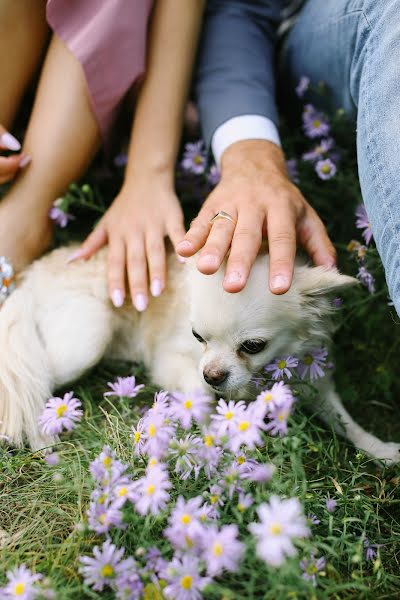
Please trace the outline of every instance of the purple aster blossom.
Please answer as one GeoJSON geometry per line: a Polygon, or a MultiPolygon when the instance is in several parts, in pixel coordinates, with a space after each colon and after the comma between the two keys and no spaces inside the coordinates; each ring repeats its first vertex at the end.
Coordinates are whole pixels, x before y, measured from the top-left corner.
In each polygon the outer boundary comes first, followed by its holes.
{"type": "Polygon", "coordinates": [[[115,597],[119,600],[138,600],[143,598],[144,586],[138,573],[132,558],[132,563],[130,563],[129,568],[125,568],[124,572],[117,576],[113,585],[116,596],[115,597]]]}
{"type": "Polygon", "coordinates": [[[243,401],[235,402],[231,399],[228,403],[224,400],[220,399],[216,407],[216,414],[212,414],[211,417],[212,424],[211,429],[217,437],[220,437],[234,433],[238,419],[240,419],[246,407],[245,403],[243,401]]]}
{"type": "Polygon", "coordinates": [[[310,581],[315,587],[317,584],[317,573],[323,570],[326,565],[326,561],[324,557],[317,558],[311,553],[310,557],[304,559],[300,562],[300,566],[303,571],[303,579],[310,581]]]}
{"type": "Polygon", "coordinates": [[[337,505],[337,501],[335,499],[331,498],[327,497],[329,498],[326,498],[326,508],[329,513],[333,513],[336,509],[337,505]]]}
{"type": "Polygon", "coordinates": [[[295,88],[295,92],[298,98],[302,98],[307,90],[308,90],[310,82],[310,78],[307,76],[301,76],[299,81],[296,87],[295,88]]]}
{"type": "Polygon", "coordinates": [[[210,487],[209,496],[209,497],[211,505],[215,507],[220,506],[224,506],[223,492],[224,492],[223,488],[219,485],[218,484],[214,484],[210,487]]]}
{"type": "Polygon", "coordinates": [[[271,480],[272,477],[276,470],[276,468],[272,463],[266,464],[267,463],[260,464],[255,461],[248,461],[249,465],[247,466],[246,470],[242,470],[241,478],[252,482],[261,483],[265,483],[271,480]]]}
{"type": "Polygon", "coordinates": [[[310,151],[302,155],[302,159],[305,161],[316,162],[323,158],[325,154],[327,154],[335,145],[334,139],[330,137],[330,138],[323,139],[310,151]]]}
{"type": "Polygon", "coordinates": [[[282,565],[286,556],[293,556],[297,553],[292,541],[295,538],[301,538],[309,536],[310,532],[303,514],[299,500],[295,498],[281,500],[278,496],[273,495],[270,499],[269,503],[263,503],[258,507],[257,511],[260,521],[259,523],[251,523],[248,528],[257,540],[257,554],[261,558],[268,564],[275,567],[282,565]]]}
{"type": "Polygon", "coordinates": [[[193,143],[188,143],[185,145],[183,157],[181,164],[182,168],[187,171],[194,174],[198,175],[204,173],[206,166],[206,156],[204,143],[201,139],[197,142],[193,143]]]}
{"type": "Polygon", "coordinates": [[[286,165],[289,178],[292,182],[297,184],[300,182],[297,159],[293,158],[286,161],[286,165]]]}
{"type": "Polygon", "coordinates": [[[43,433],[47,435],[55,435],[60,433],[64,429],[68,431],[72,430],[77,422],[79,422],[83,414],[82,410],[79,409],[81,403],[78,399],[73,397],[74,393],[70,392],[65,394],[63,398],[57,397],[50,398],[42,414],[39,418],[38,422],[43,433]]]}
{"type": "Polygon", "coordinates": [[[336,174],[337,170],[336,166],[331,159],[327,158],[328,159],[319,160],[315,166],[315,170],[319,178],[323,180],[328,180],[332,178],[336,174]]]}
{"type": "Polygon", "coordinates": [[[68,203],[64,198],[57,198],[54,202],[48,213],[49,218],[56,223],[59,227],[64,228],[68,225],[69,221],[73,220],[75,217],[67,212],[68,208],[67,209],[68,203]]]}
{"type": "Polygon", "coordinates": [[[173,486],[169,480],[168,474],[164,469],[157,467],[153,467],[147,471],[145,476],[134,482],[136,485],[136,497],[134,500],[134,505],[137,512],[143,516],[149,513],[156,515],[165,508],[170,498],[169,489],[173,486]]]}
{"type": "Polygon", "coordinates": [[[319,525],[321,521],[318,518],[315,514],[311,513],[310,512],[307,516],[307,518],[309,521],[311,525],[319,525]]]}
{"type": "Polygon", "coordinates": [[[142,450],[148,455],[156,457],[160,459],[166,454],[170,440],[175,434],[175,429],[169,418],[164,415],[162,411],[153,411],[151,408],[143,418],[143,430],[146,437],[146,443],[142,450]]]}
{"type": "Polygon", "coordinates": [[[362,235],[366,244],[368,245],[373,237],[372,233],[371,224],[364,204],[361,203],[356,207],[355,214],[357,218],[356,221],[356,227],[363,230],[362,235]]]}
{"type": "Polygon", "coordinates": [[[305,379],[307,375],[309,375],[310,381],[313,382],[317,379],[322,378],[325,376],[324,368],[326,368],[326,361],[328,354],[328,350],[324,347],[320,347],[313,350],[306,354],[300,359],[298,367],[298,371],[301,378],[305,379]]]}
{"type": "Polygon", "coordinates": [[[98,457],[89,464],[89,469],[94,480],[100,483],[104,486],[109,485],[119,479],[128,467],[117,459],[115,453],[108,446],[104,446],[102,451],[98,457]]]}
{"type": "Polygon", "coordinates": [[[184,437],[179,439],[175,437],[170,441],[168,454],[171,460],[175,461],[175,472],[180,475],[180,479],[186,480],[194,470],[195,479],[197,479],[200,469],[199,454],[199,450],[202,444],[202,439],[191,434],[189,434],[184,437]]]}
{"type": "Polygon", "coordinates": [[[365,538],[363,542],[364,547],[365,551],[365,560],[368,561],[374,561],[377,557],[377,551],[375,551],[381,547],[381,545],[379,544],[370,544],[369,539],[365,538]]]}
{"type": "Polygon", "coordinates": [[[134,375],[129,377],[118,377],[116,382],[112,383],[108,381],[108,385],[112,391],[104,393],[104,397],[112,396],[121,398],[125,397],[130,398],[136,397],[139,391],[144,388],[144,384],[136,385],[136,379],[134,375]]]}
{"type": "Polygon", "coordinates": [[[99,534],[107,533],[112,527],[123,528],[123,514],[118,506],[108,500],[102,503],[90,502],[87,512],[88,520],[88,525],[91,530],[99,534]]]}
{"type": "Polygon", "coordinates": [[[280,379],[285,376],[289,379],[293,376],[292,370],[298,366],[298,358],[290,356],[284,356],[286,357],[277,358],[273,361],[265,366],[264,369],[266,372],[270,372],[273,379],[280,379]]]}
{"type": "Polygon", "coordinates": [[[205,523],[210,520],[214,520],[218,518],[219,514],[215,506],[211,505],[206,502],[201,506],[198,517],[201,523],[205,523]]]}
{"type": "Polygon", "coordinates": [[[145,422],[143,418],[138,421],[138,422],[136,427],[132,426],[132,431],[131,436],[134,448],[134,452],[135,456],[142,456],[146,454],[146,447],[147,437],[145,431],[145,422]]]}
{"type": "Polygon", "coordinates": [[[264,415],[260,414],[259,407],[255,402],[251,402],[242,413],[235,424],[235,427],[232,434],[229,439],[227,444],[230,450],[235,453],[239,450],[240,446],[245,445],[248,449],[253,450],[264,443],[260,433],[267,427],[264,423],[264,415]]]}
{"type": "Polygon", "coordinates": [[[203,423],[210,412],[210,404],[212,401],[212,397],[201,390],[195,390],[189,393],[174,392],[170,405],[170,413],[173,418],[178,419],[181,425],[185,429],[189,429],[192,423],[192,422],[203,423]]]}
{"type": "Polygon", "coordinates": [[[253,496],[250,494],[246,494],[240,491],[237,505],[237,509],[239,512],[243,512],[248,508],[253,505],[254,501],[253,496]]]}
{"type": "Polygon", "coordinates": [[[223,456],[223,451],[221,447],[215,444],[215,438],[211,433],[206,433],[203,437],[202,443],[198,450],[198,459],[204,469],[205,474],[208,479],[210,479],[216,471],[221,460],[223,456]]]}
{"type": "Polygon", "coordinates": [[[308,119],[318,115],[319,114],[316,108],[310,103],[304,105],[303,110],[302,116],[303,122],[308,119]]]}
{"type": "Polygon", "coordinates": [[[227,492],[230,499],[232,498],[234,493],[239,490],[239,483],[242,477],[242,472],[239,464],[235,460],[231,465],[227,466],[225,470],[222,473],[222,479],[220,479],[219,484],[227,492]]]}
{"type": "Polygon", "coordinates": [[[153,415],[157,414],[163,416],[164,418],[168,418],[170,409],[169,400],[169,392],[162,390],[155,393],[154,398],[153,404],[149,412],[153,415]]]}
{"type": "Polygon", "coordinates": [[[199,546],[203,539],[203,531],[204,527],[200,519],[202,512],[201,507],[204,499],[200,496],[196,496],[186,501],[179,495],[175,506],[171,513],[168,522],[169,526],[164,531],[164,536],[168,539],[175,549],[182,550],[199,546]]]}
{"type": "Polygon", "coordinates": [[[360,266],[356,277],[361,283],[363,285],[368,289],[369,293],[373,294],[375,291],[375,279],[371,273],[367,270],[365,266],[360,266]]]}
{"type": "Polygon", "coordinates": [[[293,400],[293,395],[289,386],[282,381],[273,384],[271,388],[262,390],[256,399],[257,406],[259,407],[261,414],[265,415],[266,414],[280,406],[285,405],[288,401],[293,400]]]}
{"type": "Polygon", "coordinates": [[[145,572],[154,573],[159,576],[161,572],[165,569],[167,565],[167,561],[162,557],[160,550],[156,547],[150,547],[147,551],[145,557],[146,563],[144,569],[145,572]]]}
{"type": "Polygon", "coordinates": [[[323,137],[328,135],[330,131],[330,127],[324,116],[320,112],[314,111],[309,114],[303,112],[303,129],[306,136],[313,139],[323,137]]]}
{"type": "Polygon", "coordinates": [[[288,426],[287,421],[292,412],[292,408],[294,403],[294,399],[293,398],[286,401],[286,403],[281,405],[271,411],[268,415],[268,417],[270,420],[265,427],[265,431],[269,431],[272,436],[278,435],[278,434],[282,437],[286,435],[288,426]]]}
{"type": "Polygon", "coordinates": [[[112,586],[117,578],[136,568],[132,558],[123,559],[125,548],[118,548],[108,539],[100,546],[95,546],[93,550],[93,557],[85,556],[80,556],[80,561],[81,565],[79,571],[83,576],[85,584],[91,587],[96,591],[102,591],[105,586],[112,586]]]}
{"type": "Polygon", "coordinates": [[[237,525],[223,525],[220,530],[215,526],[208,527],[205,533],[206,541],[203,552],[202,557],[206,563],[207,567],[207,574],[212,577],[220,576],[223,571],[234,572],[236,571],[245,551],[245,546],[237,539],[239,534],[237,525]]]}
{"type": "Polygon", "coordinates": [[[210,185],[213,186],[217,185],[220,180],[221,176],[220,172],[217,166],[215,164],[211,166],[211,167],[208,174],[207,179],[210,185]]]}
{"type": "Polygon", "coordinates": [[[0,597],[6,600],[18,599],[23,600],[32,600],[39,595],[39,590],[36,586],[36,583],[42,578],[42,574],[33,574],[30,569],[27,568],[25,564],[23,564],[7,572],[7,583],[5,587],[0,589],[0,597]]]}
{"type": "Polygon", "coordinates": [[[168,584],[163,590],[163,596],[168,600],[200,600],[204,597],[201,592],[212,580],[208,577],[204,577],[200,576],[200,566],[197,558],[190,555],[183,555],[181,558],[175,557],[167,566],[161,577],[166,580],[168,584]]]}
{"type": "Polygon", "coordinates": [[[45,462],[49,465],[51,466],[55,466],[59,464],[60,460],[59,454],[55,452],[50,452],[52,453],[46,454],[45,458],[45,462]]]}

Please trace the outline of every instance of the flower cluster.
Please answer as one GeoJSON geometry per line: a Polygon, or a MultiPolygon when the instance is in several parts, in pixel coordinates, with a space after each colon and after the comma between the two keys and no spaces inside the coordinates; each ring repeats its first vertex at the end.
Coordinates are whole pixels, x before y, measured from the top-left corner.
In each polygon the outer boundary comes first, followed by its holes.
{"type": "Polygon", "coordinates": [[[326,347],[317,347],[305,353],[300,359],[293,356],[288,356],[278,357],[264,367],[265,372],[269,373],[274,380],[279,380],[285,378],[290,379],[295,375],[299,376],[302,380],[308,378],[312,382],[318,379],[323,378],[326,374],[325,370],[331,367],[330,363],[327,363],[328,351],[326,347]]]}

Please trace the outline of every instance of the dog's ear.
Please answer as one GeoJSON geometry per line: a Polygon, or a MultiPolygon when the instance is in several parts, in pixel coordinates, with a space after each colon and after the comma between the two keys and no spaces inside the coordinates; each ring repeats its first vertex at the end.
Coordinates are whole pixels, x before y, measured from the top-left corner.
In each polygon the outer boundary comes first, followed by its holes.
{"type": "Polygon", "coordinates": [[[353,277],[341,274],[335,268],[317,267],[308,267],[304,266],[297,269],[295,273],[295,279],[298,289],[302,295],[310,297],[324,296],[330,293],[336,292],[344,288],[359,284],[359,281],[353,277]]]}

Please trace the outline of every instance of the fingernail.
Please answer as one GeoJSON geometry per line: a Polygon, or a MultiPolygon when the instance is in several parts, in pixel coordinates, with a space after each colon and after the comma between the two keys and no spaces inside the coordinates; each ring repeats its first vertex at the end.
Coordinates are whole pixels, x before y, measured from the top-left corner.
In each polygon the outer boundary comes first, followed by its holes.
{"type": "Polygon", "coordinates": [[[140,293],[135,296],[134,301],[134,305],[136,309],[140,312],[142,312],[146,309],[148,304],[148,300],[146,296],[140,293]]]}
{"type": "Polygon", "coordinates": [[[11,134],[8,132],[4,133],[0,136],[0,141],[3,146],[10,150],[14,151],[18,151],[21,149],[21,145],[19,141],[11,134]]]}
{"type": "Polygon", "coordinates": [[[192,249],[192,243],[186,240],[182,241],[177,244],[177,249],[180,250],[184,251],[192,249]]]}
{"type": "Polygon", "coordinates": [[[213,267],[211,268],[217,267],[218,263],[218,258],[215,256],[210,254],[206,254],[199,257],[199,264],[200,262],[204,268],[204,266],[213,267]]]}
{"type": "Polygon", "coordinates": [[[79,249],[74,252],[68,257],[66,262],[68,264],[76,260],[82,256],[82,251],[83,250],[79,249]]]}
{"type": "Polygon", "coordinates": [[[272,290],[276,290],[284,288],[285,289],[287,288],[289,283],[289,278],[288,280],[287,276],[281,275],[278,275],[274,276],[271,282],[271,288],[272,290]]]}
{"type": "Polygon", "coordinates": [[[31,162],[32,158],[28,155],[23,155],[22,158],[19,163],[19,168],[23,169],[25,167],[31,162]]]}
{"type": "Polygon", "coordinates": [[[238,283],[242,281],[242,275],[238,272],[235,271],[230,273],[225,277],[224,282],[224,284],[228,283],[229,284],[234,283],[238,283]]]}
{"type": "Polygon", "coordinates": [[[151,284],[150,289],[151,293],[153,297],[157,297],[160,296],[162,290],[161,285],[161,281],[158,279],[154,279],[151,284]]]}
{"type": "Polygon", "coordinates": [[[181,264],[186,263],[186,258],[179,255],[177,255],[177,258],[178,262],[183,263],[181,264]]]}
{"type": "Polygon", "coordinates": [[[120,308],[123,305],[124,301],[124,295],[121,289],[114,289],[111,295],[111,297],[113,304],[116,308],[120,308]]]}

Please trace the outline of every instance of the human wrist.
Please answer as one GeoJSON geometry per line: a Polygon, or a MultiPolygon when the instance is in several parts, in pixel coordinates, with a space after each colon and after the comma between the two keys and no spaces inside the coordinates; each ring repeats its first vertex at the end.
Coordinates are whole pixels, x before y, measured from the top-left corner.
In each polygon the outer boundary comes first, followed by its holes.
{"type": "Polygon", "coordinates": [[[129,189],[137,186],[138,182],[142,182],[147,185],[152,184],[159,184],[164,186],[173,188],[174,184],[174,168],[171,164],[159,162],[147,163],[136,161],[134,165],[130,165],[129,161],[126,169],[123,187],[129,189]]]}
{"type": "Polygon", "coordinates": [[[287,174],[285,158],[282,149],[274,143],[267,140],[241,140],[229,146],[224,152],[221,158],[221,170],[222,176],[231,176],[236,173],[247,172],[250,174],[252,169],[270,169],[278,171],[282,174],[287,174]]]}

